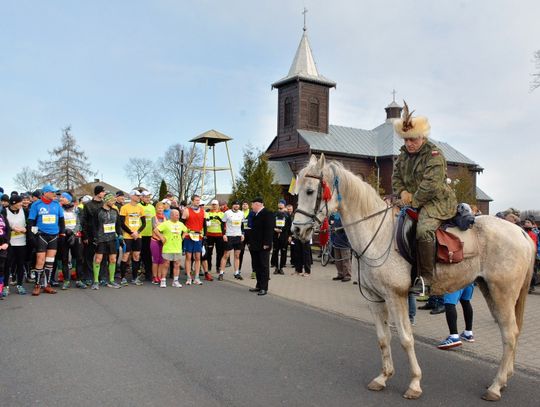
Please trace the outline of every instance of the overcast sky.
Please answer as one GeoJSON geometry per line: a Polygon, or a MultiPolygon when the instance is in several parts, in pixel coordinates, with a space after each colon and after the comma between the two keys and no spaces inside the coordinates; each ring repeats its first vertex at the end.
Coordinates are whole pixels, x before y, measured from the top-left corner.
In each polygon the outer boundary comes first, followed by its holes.
{"type": "Polygon", "coordinates": [[[3,148],[0,184],[8,191],[14,188],[12,178],[22,166],[36,167],[36,160],[47,158],[47,151],[59,144],[62,128],[68,124],[101,179],[126,190],[130,185],[122,167],[129,157],[158,158],[170,144],[183,143],[212,127],[234,138],[230,148],[236,171],[241,164],[242,152],[248,143],[265,150],[276,134],[277,90],[271,91],[270,84],[286,75],[302,34],[304,4],[309,10],[307,16],[308,34],[320,73],[337,82],[337,89],[331,90],[330,123],[370,129],[385,121],[384,107],[392,100],[391,89],[396,88],[398,103],[404,98],[418,113],[430,117],[433,138],[447,142],[486,169],[478,177],[478,186],[493,198],[492,213],[511,206],[523,209],[540,209],[538,181],[540,90],[529,93],[534,51],[540,48],[540,0],[345,1],[301,0],[246,1],[110,0],[78,1],[0,0],[0,132],[3,148]]]}

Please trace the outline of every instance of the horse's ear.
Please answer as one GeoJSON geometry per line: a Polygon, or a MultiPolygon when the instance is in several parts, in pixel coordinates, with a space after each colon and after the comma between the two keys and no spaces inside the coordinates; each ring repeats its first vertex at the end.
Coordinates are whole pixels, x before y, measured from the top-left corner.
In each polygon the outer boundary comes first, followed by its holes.
{"type": "Polygon", "coordinates": [[[310,158],[310,160],[308,164],[309,165],[315,165],[317,162],[317,158],[315,154],[312,154],[310,158]]]}
{"type": "Polygon", "coordinates": [[[325,158],[324,153],[321,153],[321,155],[317,163],[318,168],[321,170],[324,168],[325,164],[325,158]]]}

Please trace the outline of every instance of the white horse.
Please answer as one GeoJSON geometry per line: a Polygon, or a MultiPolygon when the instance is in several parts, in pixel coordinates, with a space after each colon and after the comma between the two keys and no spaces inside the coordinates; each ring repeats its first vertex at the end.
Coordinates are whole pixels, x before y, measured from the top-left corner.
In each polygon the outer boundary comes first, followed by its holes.
{"type": "MultiPolygon", "coordinates": [[[[387,321],[390,314],[395,323],[402,346],[408,357],[411,374],[410,384],[403,397],[414,400],[421,396],[421,370],[415,354],[412,330],[408,316],[407,296],[411,281],[410,264],[394,249],[393,242],[395,218],[387,205],[369,185],[336,162],[326,163],[323,154],[319,160],[312,154],[309,164],[299,173],[296,189],[298,204],[292,227],[294,235],[305,242],[309,240],[315,227],[333,210],[338,210],[353,251],[361,257],[360,288],[369,302],[369,306],[374,319],[382,358],[382,372],[367,385],[370,390],[379,391],[384,389],[388,380],[394,373],[390,344],[391,334],[387,321]]],[[[502,359],[497,373],[492,383],[482,397],[487,400],[495,401],[500,399],[502,390],[513,373],[517,340],[522,327],[525,302],[534,264],[535,249],[532,241],[518,226],[492,216],[478,216],[472,233],[477,233],[479,245],[479,255],[453,265],[438,264],[433,283],[439,293],[452,292],[476,281],[484,296],[491,312],[500,327],[503,345],[502,359]]]]}

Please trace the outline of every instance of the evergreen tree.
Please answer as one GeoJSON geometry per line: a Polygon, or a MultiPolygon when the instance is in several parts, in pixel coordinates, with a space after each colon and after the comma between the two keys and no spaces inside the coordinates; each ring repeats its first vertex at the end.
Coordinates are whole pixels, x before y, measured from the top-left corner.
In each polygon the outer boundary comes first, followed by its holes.
{"type": "Polygon", "coordinates": [[[261,151],[248,146],[244,152],[243,163],[239,176],[236,180],[236,184],[232,191],[231,200],[249,201],[258,196],[262,197],[267,208],[271,210],[276,210],[278,200],[282,198],[281,187],[274,183],[274,175],[268,164],[266,156],[261,151]]]}
{"type": "Polygon", "coordinates": [[[61,145],[49,152],[51,159],[44,161],[39,161],[40,172],[43,174],[43,180],[56,186],[61,189],[70,191],[87,182],[86,178],[96,174],[90,170],[90,164],[87,160],[86,154],[78,147],[75,139],[71,133],[71,127],[69,126],[64,129],[61,141],[61,145]]]}
{"type": "Polygon", "coordinates": [[[164,179],[162,179],[161,182],[159,190],[159,199],[160,201],[164,199],[168,191],[167,189],[167,185],[164,179]]]}

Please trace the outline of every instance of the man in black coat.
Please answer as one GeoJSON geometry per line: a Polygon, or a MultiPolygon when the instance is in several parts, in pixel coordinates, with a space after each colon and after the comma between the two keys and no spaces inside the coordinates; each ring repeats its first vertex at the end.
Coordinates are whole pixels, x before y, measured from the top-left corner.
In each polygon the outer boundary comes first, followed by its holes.
{"type": "Polygon", "coordinates": [[[269,263],[273,237],[274,223],[274,215],[264,207],[264,203],[262,198],[258,197],[252,200],[253,221],[250,234],[249,247],[252,259],[252,268],[256,275],[257,283],[255,288],[250,289],[251,292],[257,292],[259,296],[266,295],[268,290],[269,272],[270,267],[269,263]]]}

